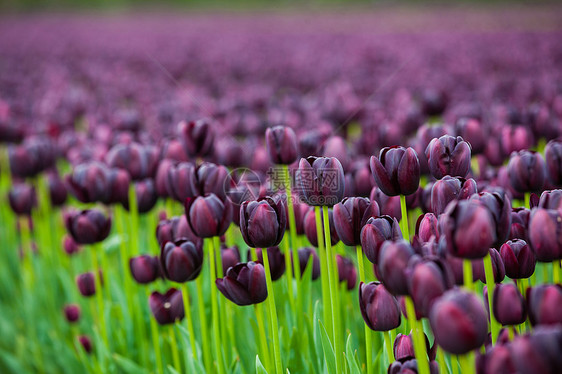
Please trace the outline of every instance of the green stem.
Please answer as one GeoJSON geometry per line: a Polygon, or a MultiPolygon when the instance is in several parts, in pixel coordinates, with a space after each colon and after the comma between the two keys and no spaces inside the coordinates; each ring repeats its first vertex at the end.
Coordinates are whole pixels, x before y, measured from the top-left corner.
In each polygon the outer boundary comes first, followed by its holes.
{"type": "Polygon", "coordinates": [[[495,345],[496,341],[499,331],[500,327],[494,316],[492,308],[493,302],[492,303],[495,283],[492,265],[492,262],[490,254],[487,254],[484,258],[484,263],[486,283],[487,288],[488,300],[488,304],[490,313],[490,324],[492,345],[495,345]]]}
{"type": "Polygon", "coordinates": [[[400,223],[404,239],[408,240],[409,241],[410,239],[408,222],[407,213],[406,197],[404,195],[400,195],[401,216],[402,215],[400,223]]]}
{"type": "Polygon", "coordinates": [[[257,323],[260,336],[259,339],[261,347],[260,347],[262,362],[265,367],[268,371],[273,369],[271,365],[271,359],[267,343],[267,338],[263,316],[263,310],[261,304],[254,304],[254,309],[256,316],[257,323]]]}
{"type": "MultiPolygon", "coordinates": [[[[150,323],[152,339],[155,356],[155,365],[157,368],[157,373],[164,374],[162,359],[161,354],[161,350],[157,323],[153,315],[150,319],[150,323]]],[[[149,298],[151,293],[146,288],[146,292],[149,298]]]]}
{"type": "MultiPolygon", "coordinates": [[[[288,165],[283,165],[284,169],[286,198],[287,198],[288,215],[289,225],[290,243],[293,255],[298,264],[298,255],[297,251],[299,247],[297,240],[296,224],[292,194],[292,187],[290,173],[288,165]]],[[[300,306],[300,297],[299,288],[301,280],[301,275],[300,266],[294,266],[294,273],[296,281],[297,306],[300,306]]],[[[300,308],[297,310],[301,310],[300,308]]]]}
{"type": "Polygon", "coordinates": [[[531,205],[530,202],[530,198],[531,196],[530,192],[525,192],[524,196],[525,202],[525,207],[528,209],[530,209],[531,205]]]}
{"type": "Polygon", "coordinates": [[[461,372],[464,374],[474,374],[475,372],[475,368],[474,363],[473,354],[474,353],[470,352],[466,354],[459,356],[459,361],[461,368],[461,372]]]}
{"type": "Polygon", "coordinates": [[[280,343],[278,333],[279,326],[278,324],[273,285],[271,279],[270,266],[267,251],[262,249],[262,255],[264,263],[265,272],[266,278],[266,284],[268,292],[267,303],[267,309],[269,310],[270,320],[272,335],[272,342],[273,346],[276,371],[277,374],[283,374],[283,370],[281,358],[280,347],[280,343]]]}
{"type": "Polygon", "coordinates": [[[170,348],[172,352],[173,366],[176,371],[180,371],[181,370],[180,365],[179,350],[178,352],[177,342],[174,329],[174,325],[170,325],[169,328],[170,344],[170,348]]]}
{"type": "MultiPolygon", "coordinates": [[[[220,326],[221,336],[221,341],[228,341],[227,334],[228,336],[229,330],[227,324],[227,320],[224,314],[226,309],[225,302],[224,298],[218,298],[218,309],[220,326]]],[[[216,268],[217,278],[222,278],[223,276],[222,253],[220,239],[218,236],[212,238],[215,250],[216,264],[216,268]]],[[[230,357],[232,345],[227,345],[223,348],[226,350],[224,354],[225,356],[230,357]]],[[[226,367],[226,363],[223,361],[223,367],[226,367]]]]}
{"type": "Polygon", "coordinates": [[[328,334],[332,334],[332,321],[328,305],[331,305],[331,301],[329,284],[330,280],[328,270],[328,266],[327,255],[324,248],[324,239],[321,214],[319,205],[314,207],[318,245],[318,252],[321,270],[321,284],[323,307],[323,311],[324,323],[328,334]]]}
{"type": "Polygon", "coordinates": [[[458,374],[459,370],[460,357],[458,356],[453,356],[455,357],[451,357],[451,365],[452,373],[454,374],[458,374]]]}
{"type": "Polygon", "coordinates": [[[196,288],[197,292],[199,321],[201,333],[203,356],[205,367],[207,371],[211,371],[211,348],[209,344],[209,339],[207,334],[208,330],[207,321],[205,310],[205,306],[203,294],[203,277],[199,276],[196,281],[196,288]]]}
{"type": "Polygon", "coordinates": [[[415,309],[412,298],[409,296],[404,296],[406,307],[407,317],[411,327],[412,331],[414,350],[418,366],[418,372],[421,374],[429,374],[429,366],[426,352],[425,339],[423,332],[420,334],[416,318],[415,309]]]}
{"type": "Polygon", "coordinates": [[[216,249],[212,239],[210,240],[211,245],[209,252],[210,276],[211,300],[212,327],[213,331],[214,355],[217,365],[217,370],[220,374],[224,374],[223,360],[222,355],[220,335],[220,327],[217,292],[216,282],[216,266],[215,261],[216,253],[216,249]]]}
{"type": "Polygon", "coordinates": [[[100,329],[100,332],[105,345],[109,350],[109,344],[105,322],[105,310],[103,293],[100,275],[99,271],[100,269],[98,263],[98,256],[97,252],[103,251],[101,243],[98,243],[91,248],[90,247],[91,254],[92,264],[95,283],[95,296],[98,309],[100,329]]]}
{"type": "Polygon", "coordinates": [[[556,260],[552,262],[553,270],[553,280],[554,284],[560,284],[560,260],[556,260]]]}
{"type": "Polygon", "coordinates": [[[439,368],[439,373],[444,374],[448,373],[447,364],[446,366],[445,356],[441,347],[438,346],[437,349],[437,356],[439,368]]]}
{"type": "Polygon", "coordinates": [[[184,308],[187,327],[190,337],[190,343],[193,357],[197,360],[197,355],[195,335],[193,325],[191,309],[190,302],[189,291],[187,283],[183,283],[181,286],[182,292],[182,296],[184,308]]]}
{"type": "Polygon", "coordinates": [[[463,259],[463,275],[464,285],[466,289],[470,292],[474,291],[473,290],[473,280],[472,263],[471,259],[463,259]]]}
{"type": "MultiPolygon", "coordinates": [[[[391,340],[390,331],[384,331],[383,333],[385,344],[386,349],[389,362],[390,365],[394,362],[393,347],[391,340]]],[[[369,374],[369,364],[367,367],[369,374]]]]}
{"type": "MultiPolygon", "coordinates": [[[[132,182],[129,188],[128,198],[129,200],[130,228],[130,248],[133,254],[139,253],[138,233],[139,231],[139,216],[137,199],[134,185],[132,182]]],[[[131,252],[128,253],[130,256],[131,252]]]]}
{"type": "Polygon", "coordinates": [[[365,276],[364,257],[361,245],[357,245],[356,248],[357,257],[357,261],[359,272],[360,281],[362,282],[366,282],[365,276]]]}
{"type": "MultiPolygon", "coordinates": [[[[371,331],[365,323],[364,327],[365,331],[366,360],[367,374],[371,374],[373,369],[372,366],[372,355],[371,331]]],[[[363,253],[361,245],[356,246],[358,269],[359,267],[359,276],[361,282],[365,282],[365,273],[364,264],[363,253]]],[[[387,336],[385,332],[385,342],[387,337],[387,336]]],[[[389,341],[391,336],[388,336],[389,341]]],[[[389,361],[391,364],[392,360],[389,361]]]]}

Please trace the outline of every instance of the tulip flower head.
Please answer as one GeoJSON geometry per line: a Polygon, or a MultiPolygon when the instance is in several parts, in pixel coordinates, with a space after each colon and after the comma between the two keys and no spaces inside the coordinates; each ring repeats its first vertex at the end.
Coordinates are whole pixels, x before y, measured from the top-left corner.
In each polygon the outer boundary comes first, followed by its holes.
{"type": "Polygon", "coordinates": [[[228,299],[238,305],[242,306],[256,304],[260,303],[266,300],[268,293],[266,283],[265,269],[261,263],[251,261],[247,263],[239,263],[233,267],[229,268],[225,276],[216,280],[217,289],[228,299]]]}
{"type": "Polygon", "coordinates": [[[369,328],[375,331],[390,331],[400,326],[401,320],[401,313],[400,308],[396,299],[392,294],[388,292],[382,283],[378,282],[373,282],[366,284],[361,281],[359,288],[359,304],[362,315],[365,322],[369,328]]]}
{"type": "Polygon", "coordinates": [[[243,238],[248,245],[253,248],[272,247],[278,245],[281,241],[284,235],[286,227],[286,216],[284,203],[280,198],[274,197],[261,198],[256,201],[247,201],[242,204],[240,211],[240,227],[243,238]]]}
{"type": "Polygon", "coordinates": [[[420,169],[419,160],[416,151],[412,148],[406,148],[399,146],[386,147],[381,150],[378,158],[372,156],[370,160],[371,170],[377,186],[381,189],[383,193],[389,196],[404,195],[410,195],[417,191],[419,185],[420,175],[420,169]]]}

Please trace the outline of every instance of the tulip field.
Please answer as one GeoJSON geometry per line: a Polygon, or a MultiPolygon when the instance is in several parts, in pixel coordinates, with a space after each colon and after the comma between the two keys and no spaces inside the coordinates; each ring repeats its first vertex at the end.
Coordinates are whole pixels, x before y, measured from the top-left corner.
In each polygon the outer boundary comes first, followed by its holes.
{"type": "Polygon", "coordinates": [[[0,373],[250,374],[324,373],[331,374],[515,374],[562,374],[562,7],[555,5],[455,10],[435,7],[419,12],[382,8],[377,11],[246,13],[38,13],[0,16],[0,373]]]}

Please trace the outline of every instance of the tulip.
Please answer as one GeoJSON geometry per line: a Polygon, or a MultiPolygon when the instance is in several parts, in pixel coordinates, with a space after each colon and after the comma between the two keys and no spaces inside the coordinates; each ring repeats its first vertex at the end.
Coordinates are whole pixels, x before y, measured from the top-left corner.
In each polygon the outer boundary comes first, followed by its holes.
{"type": "Polygon", "coordinates": [[[487,254],[490,247],[496,240],[496,232],[494,220],[488,209],[481,204],[471,201],[462,200],[451,202],[440,221],[441,232],[446,242],[446,248],[453,256],[472,259],[477,258],[482,258],[487,254]]]}
{"type": "Polygon", "coordinates": [[[226,274],[227,270],[232,267],[239,263],[241,259],[240,256],[240,252],[237,245],[230,247],[221,247],[221,255],[223,271],[222,274],[226,274]]]}
{"type": "Polygon", "coordinates": [[[130,182],[130,177],[128,173],[124,170],[116,168],[106,170],[107,172],[106,177],[108,193],[104,200],[100,201],[106,204],[119,203],[127,207],[128,203],[130,182]]]}
{"type": "MultiPolygon", "coordinates": [[[[182,296],[182,292],[174,288],[170,288],[164,295],[156,291],[151,293],[149,300],[149,306],[152,314],[156,320],[160,325],[171,324],[183,319],[185,314],[182,296]]],[[[189,295],[185,295],[185,297],[189,297],[189,295]]]]}
{"type": "Polygon", "coordinates": [[[458,120],[455,125],[455,132],[468,142],[470,145],[472,150],[472,154],[482,154],[485,150],[487,142],[488,142],[489,136],[486,126],[482,122],[477,119],[464,117],[458,120]]]}
{"type": "Polygon", "coordinates": [[[423,215],[420,215],[417,221],[415,230],[416,236],[424,242],[428,242],[432,237],[436,240],[439,240],[440,235],[439,230],[439,225],[438,220],[435,214],[431,213],[427,213],[423,215]]]}
{"type": "Polygon", "coordinates": [[[102,202],[108,201],[110,192],[108,188],[108,170],[106,166],[98,162],[82,163],[75,167],[71,175],[66,176],[66,183],[70,193],[81,202],[88,203],[101,201],[102,202]]]}
{"type": "Polygon", "coordinates": [[[445,92],[441,90],[433,88],[425,88],[421,94],[421,104],[423,112],[428,116],[440,116],[445,110],[448,104],[448,98],[445,92]]]}
{"type": "Polygon", "coordinates": [[[407,361],[415,358],[414,346],[412,334],[406,335],[399,333],[394,341],[393,350],[395,360],[402,362],[406,362],[407,361]]]}
{"type": "Polygon", "coordinates": [[[183,203],[188,198],[198,196],[199,192],[195,172],[195,168],[193,164],[186,162],[168,167],[165,185],[168,196],[169,196],[178,201],[183,203]]]}
{"type": "Polygon", "coordinates": [[[540,192],[544,186],[546,175],[546,167],[542,156],[538,153],[528,150],[524,150],[516,153],[512,153],[507,167],[507,171],[511,185],[515,190],[521,193],[534,192],[540,192]]]}
{"type": "Polygon", "coordinates": [[[12,211],[18,215],[23,215],[30,216],[33,208],[37,206],[37,199],[35,191],[35,188],[31,185],[23,183],[19,183],[14,185],[13,185],[8,194],[9,202],[12,211]]]}
{"type": "Polygon", "coordinates": [[[77,322],[80,318],[81,311],[79,305],[75,304],[69,304],[64,307],[64,315],[68,322],[72,323],[77,322]]]}
{"type": "Polygon", "coordinates": [[[355,287],[357,280],[357,272],[353,262],[349,259],[338,254],[336,256],[336,260],[338,271],[339,282],[341,283],[345,281],[347,284],[347,289],[351,290],[355,287]]]}
{"type": "Polygon", "coordinates": [[[502,127],[498,135],[502,149],[502,152],[506,155],[523,150],[529,149],[535,144],[535,140],[532,133],[528,127],[524,126],[517,126],[507,125],[502,127]]]}
{"type": "Polygon", "coordinates": [[[63,240],[63,248],[65,252],[69,255],[72,255],[79,252],[81,248],[80,247],[72,238],[71,236],[67,235],[66,235],[63,240]]]}
{"type": "Polygon", "coordinates": [[[375,331],[390,331],[401,325],[401,312],[397,301],[395,297],[387,291],[385,287],[379,282],[371,282],[367,284],[361,282],[359,288],[359,304],[362,315],[365,322],[369,328],[375,331]]]}
{"type": "Polygon", "coordinates": [[[562,348],[562,330],[559,326],[553,327],[538,327],[534,329],[532,334],[523,335],[515,339],[509,346],[512,360],[517,373],[529,374],[540,373],[548,373],[552,374],[559,373],[562,369],[562,361],[560,355],[562,348]]]}
{"type": "Polygon", "coordinates": [[[265,270],[262,264],[251,261],[247,263],[240,263],[233,267],[229,268],[225,276],[216,280],[217,289],[228,299],[238,305],[242,306],[261,303],[267,298],[268,293],[266,285],[266,281],[265,270]]]}
{"type": "Polygon", "coordinates": [[[510,240],[503,244],[500,249],[500,254],[504,264],[506,275],[513,279],[520,279],[529,278],[534,273],[536,260],[535,255],[528,244],[524,240],[514,239],[515,240],[510,240]]]}
{"type": "Polygon", "coordinates": [[[436,259],[426,259],[414,265],[408,280],[408,292],[411,296],[417,313],[422,317],[428,317],[432,303],[438,298],[447,290],[453,287],[454,283],[454,277],[452,271],[444,260],[436,259]]]}
{"type": "Polygon", "coordinates": [[[147,255],[139,255],[141,256],[134,257],[129,260],[129,266],[132,276],[137,283],[142,284],[147,284],[152,282],[156,280],[161,274],[160,261],[158,257],[147,255]]]}
{"type": "MultiPolygon", "coordinates": [[[[396,361],[391,364],[388,368],[387,373],[390,374],[414,374],[421,373],[420,369],[418,368],[417,359],[411,359],[404,362],[396,361]]],[[[439,374],[439,368],[436,362],[433,361],[429,363],[429,374],[439,374]]]]}
{"type": "MultiPolygon", "coordinates": [[[[309,208],[308,212],[305,216],[304,221],[304,229],[306,237],[313,246],[318,247],[318,239],[316,227],[316,217],[314,208],[309,208]]],[[[330,237],[330,241],[331,245],[336,245],[339,241],[339,237],[336,230],[334,222],[333,210],[329,208],[329,217],[330,237]]],[[[321,214],[322,222],[323,222],[323,218],[321,214]]],[[[324,224],[322,223],[322,228],[324,224]]]]}
{"type": "Polygon", "coordinates": [[[206,119],[200,119],[196,121],[183,121],[178,124],[177,128],[177,132],[181,142],[187,154],[191,157],[204,157],[213,154],[214,135],[215,137],[210,121],[206,119]]]}
{"type": "Polygon", "coordinates": [[[203,261],[203,252],[201,242],[195,243],[185,240],[181,240],[173,243],[169,242],[165,243],[161,250],[160,259],[164,275],[169,279],[175,282],[182,283],[193,280],[198,276],[202,269],[203,261]]]}
{"type": "Polygon", "coordinates": [[[497,284],[493,292],[493,298],[492,309],[495,319],[503,325],[517,325],[523,323],[526,319],[527,315],[525,301],[523,297],[520,293],[515,284],[511,283],[504,284],[497,284]]]}
{"type": "Polygon", "coordinates": [[[477,371],[478,373],[487,374],[497,373],[500,374],[513,374],[518,372],[514,366],[513,360],[509,347],[505,345],[498,344],[488,350],[485,356],[481,356],[483,361],[479,364],[476,365],[480,367],[477,371]]]}
{"type": "MultiPolygon", "coordinates": [[[[268,257],[270,265],[271,277],[273,281],[278,280],[284,273],[286,269],[286,266],[284,254],[280,250],[278,246],[276,246],[267,248],[268,257]]],[[[256,248],[257,261],[263,264],[263,259],[262,248],[256,248]]],[[[248,259],[252,258],[251,251],[252,250],[248,250],[247,255],[248,259]]]]}
{"type": "Polygon", "coordinates": [[[82,296],[88,297],[92,296],[96,293],[95,276],[93,272],[89,272],[78,275],[76,278],[76,282],[79,290],[82,296]]]}
{"type": "Polygon", "coordinates": [[[512,219],[512,223],[509,236],[509,239],[520,239],[524,240],[528,242],[528,235],[527,230],[530,217],[530,210],[523,208],[512,208],[512,214],[511,212],[512,219]]]}
{"type": "Polygon", "coordinates": [[[361,231],[361,244],[366,256],[372,263],[377,264],[380,249],[384,242],[388,240],[391,241],[397,241],[402,239],[402,234],[397,220],[385,215],[380,217],[371,217],[364,226],[361,231]]]}
{"type": "Polygon", "coordinates": [[[558,190],[545,191],[541,194],[539,202],[538,207],[546,209],[558,210],[562,215],[562,189],[556,189],[558,190]]]}
{"type": "Polygon", "coordinates": [[[173,217],[169,219],[160,221],[156,229],[156,236],[159,246],[162,247],[167,241],[174,242],[184,239],[194,242],[202,241],[201,239],[193,233],[189,224],[188,224],[185,214],[178,217],[173,217]]]}
{"type": "Polygon", "coordinates": [[[333,206],[342,200],[344,196],[344,175],[343,168],[339,160],[335,158],[321,157],[315,157],[311,156],[305,159],[301,158],[296,176],[296,183],[298,191],[308,205],[317,206],[333,206]]]}
{"type": "Polygon", "coordinates": [[[267,150],[271,161],[275,164],[289,165],[296,161],[299,154],[296,135],[292,128],[284,126],[275,126],[267,129],[265,134],[267,150]]]}
{"type": "MultiPolygon", "coordinates": [[[[145,213],[151,210],[155,205],[157,201],[158,196],[157,196],[153,180],[151,179],[144,179],[146,180],[139,181],[134,185],[138,211],[140,213],[145,213]]],[[[128,197],[124,206],[129,211],[129,203],[128,197]]]]}
{"type": "Polygon", "coordinates": [[[89,354],[90,353],[91,353],[93,348],[92,345],[91,339],[87,336],[86,335],[82,335],[78,337],[78,340],[85,352],[89,354]]]}
{"type": "Polygon", "coordinates": [[[226,199],[227,193],[230,189],[232,182],[229,172],[224,166],[206,162],[205,162],[195,168],[195,176],[196,180],[195,182],[197,186],[199,195],[204,195],[209,193],[213,193],[222,200],[226,199]]]}
{"type": "Polygon", "coordinates": [[[163,159],[159,164],[155,176],[155,187],[158,197],[168,197],[169,195],[168,189],[167,187],[168,183],[167,179],[171,169],[175,166],[175,162],[169,159],[163,159]]]}
{"type": "Polygon", "coordinates": [[[339,238],[345,244],[349,246],[358,246],[361,242],[361,231],[367,220],[380,214],[377,202],[370,202],[367,198],[353,197],[351,198],[345,198],[339,203],[335,205],[333,209],[334,225],[339,238]]]}
{"type": "Polygon", "coordinates": [[[440,179],[447,175],[463,178],[467,176],[470,169],[471,157],[471,146],[460,136],[455,137],[448,135],[444,135],[439,138],[435,138],[430,142],[425,151],[425,154],[428,160],[429,168],[431,175],[438,179],[440,179]]]}
{"type": "Polygon", "coordinates": [[[77,244],[91,244],[103,241],[109,234],[111,227],[111,219],[104,216],[102,212],[98,210],[93,209],[91,210],[75,211],[66,215],[65,220],[65,224],[68,231],[77,244]]]}
{"type": "Polygon", "coordinates": [[[381,150],[378,158],[372,156],[370,160],[371,171],[377,185],[383,193],[389,196],[404,195],[410,195],[417,191],[419,185],[420,175],[420,171],[419,160],[417,154],[413,148],[406,148],[398,146],[386,147],[381,150]]]}
{"type": "Polygon", "coordinates": [[[218,140],[217,144],[215,148],[216,154],[216,158],[219,163],[233,169],[243,167],[247,165],[249,156],[245,150],[246,145],[240,142],[233,138],[227,136],[218,140]]]}
{"type": "Polygon", "coordinates": [[[232,205],[228,199],[222,201],[215,195],[211,193],[204,196],[200,196],[196,198],[187,198],[185,202],[185,207],[186,217],[192,231],[198,236],[202,238],[208,238],[216,236],[220,236],[224,234],[232,221],[232,205]]]}
{"type": "Polygon", "coordinates": [[[562,313],[560,313],[560,305],[562,305],[562,286],[559,284],[554,285],[546,284],[527,289],[527,307],[530,321],[533,326],[538,325],[554,325],[562,323],[562,313]]]}
{"type": "Polygon", "coordinates": [[[130,144],[117,144],[108,152],[105,159],[109,166],[126,170],[129,174],[132,180],[140,180],[154,177],[158,166],[158,152],[155,146],[147,146],[136,143],[132,143],[130,144]]]}
{"type": "Polygon", "coordinates": [[[378,271],[380,275],[380,279],[384,285],[386,289],[394,295],[408,295],[408,280],[407,275],[408,263],[414,254],[414,250],[406,240],[400,240],[395,242],[385,241],[380,249],[377,264],[378,271]]]}
{"type": "Polygon", "coordinates": [[[55,161],[55,150],[51,141],[51,140],[45,137],[30,137],[25,140],[23,144],[18,146],[10,147],[8,151],[10,170],[13,176],[23,178],[33,177],[42,171],[52,167],[55,161]]]}
{"type": "Polygon", "coordinates": [[[478,192],[476,182],[472,179],[465,180],[467,179],[457,177],[445,176],[443,179],[436,181],[431,189],[431,202],[430,204],[431,210],[434,214],[439,215],[445,211],[448,204],[454,200],[465,200],[474,194],[478,192]]]}
{"type": "Polygon", "coordinates": [[[558,187],[562,187],[562,141],[558,140],[553,140],[548,142],[545,148],[545,158],[548,175],[552,184],[558,187]]]}
{"type": "Polygon", "coordinates": [[[284,204],[281,199],[269,197],[257,199],[257,201],[243,202],[240,211],[240,227],[242,235],[245,241],[249,246],[254,248],[271,247],[278,245],[283,238],[286,226],[286,216],[284,204]]]}
{"type": "Polygon", "coordinates": [[[388,196],[381,191],[378,187],[374,187],[371,191],[370,200],[376,202],[379,206],[381,215],[388,215],[395,218],[400,221],[402,216],[401,209],[400,196],[388,196]]]}
{"type": "Polygon", "coordinates": [[[453,289],[448,291],[441,297],[434,302],[430,310],[429,317],[430,324],[435,338],[435,342],[446,351],[453,354],[461,355],[469,352],[481,346],[485,342],[488,330],[488,316],[486,311],[482,302],[475,294],[458,289],[453,289]]]}
{"type": "Polygon", "coordinates": [[[562,259],[562,215],[559,211],[537,208],[532,210],[529,225],[529,234],[530,243],[535,253],[537,261],[544,262],[550,262],[562,259]]]}
{"type": "Polygon", "coordinates": [[[494,220],[496,229],[496,242],[494,243],[494,247],[498,247],[505,242],[509,234],[511,226],[511,212],[512,210],[511,203],[508,197],[505,193],[495,192],[492,193],[488,192],[482,192],[472,196],[471,200],[479,202],[488,208],[494,220]]]}
{"type": "Polygon", "coordinates": [[[52,206],[62,206],[66,202],[67,198],[67,190],[64,183],[57,174],[53,173],[48,173],[48,179],[49,195],[52,206]]]}
{"type": "MultiPolygon", "coordinates": [[[[320,275],[320,263],[318,255],[315,249],[311,247],[298,248],[298,258],[300,269],[300,274],[303,275],[310,261],[312,261],[312,280],[316,280],[320,275]]],[[[294,265],[294,259],[293,257],[293,267],[294,265]]]]}
{"type": "MultiPolygon", "coordinates": [[[[372,180],[370,168],[368,159],[353,162],[351,169],[351,177],[354,191],[357,196],[365,197],[369,196],[374,184],[372,180]]],[[[347,182],[346,185],[347,188],[347,182]]]]}

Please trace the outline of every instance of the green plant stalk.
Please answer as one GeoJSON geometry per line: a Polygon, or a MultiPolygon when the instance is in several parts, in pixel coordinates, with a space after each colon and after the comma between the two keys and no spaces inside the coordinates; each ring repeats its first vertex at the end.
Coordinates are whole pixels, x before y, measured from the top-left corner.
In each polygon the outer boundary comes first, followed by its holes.
{"type": "Polygon", "coordinates": [[[473,280],[472,263],[471,259],[463,259],[463,276],[464,286],[469,292],[473,292],[473,280]]]}
{"type": "Polygon", "coordinates": [[[128,256],[129,258],[133,254],[137,254],[139,250],[138,234],[139,230],[139,216],[137,199],[134,185],[132,182],[129,188],[128,198],[129,200],[130,227],[130,246],[128,256]]]}
{"type": "Polygon", "coordinates": [[[221,333],[220,328],[217,291],[216,286],[216,265],[215,261],[216,255],[216,249],[212,238],[210,241],[209,259],[210,271],[211,306],[213,338],[214,348],[214,355],[217,365],[217,370],[219,374],[224,374],[224,371],[220,337],[221,333]]]}
{"type": "Polygon", "coordinates": [[[202,348],[203,354],[204,365],[207,371],[211,371],[212,364],[211,363],[211,347],[209,343],[207,324],[207,320],[205,311],[205,307],[203,293],[203,277],[199,276],[196,280],[196,287],[198,303],[198,312],[201,331],[202,348]]]}
{"type": "Polygon", "coordinates": [[[280,344],[278,332],[279,327],[278,323],[274,292],[269,261],[267,251],[262,249],[262,255],[264,263],[266,279],[266,284],[268,292],[267,303],[267,308],[269,312],[272,337],[272,341],[274,353],[274,360],[277,374],[284,374],[283,369],[280,350],[280,344]]]}
{"type": "Polygon", "coordinates": [[[328,270],[327,259],[328,257],[324,248],[324,239],[321,214],[319,206],[315,206],[314,208],[318,245],[318,252],[321,269],[321,274],[320,278],[321,282],[324,324],[329,335],[332,333],[332,320],[328,306],[331,305],[331,301],[329,284],[330,280],[328,270]]]}
{"type": "Polygon", "coordinates": [[[124,225],[124,219],[122,207],[117,204],[114,209],[114,219],[116,227],[117,233],[121,236],[120,247],[120,257],[122,268],[122,278],[125,292],[126,300],[127,305],[126,306],[128,313],[133,305],[132,299],[131,282],[131,278],[129,275],[130,270],[128,264],[129,266],[129,259],[127,253],[127,244],[124,239],[125,232],[124,225]]]}
{"type": "MultiPolygon", "coordinates": [[[[154,316],[150,316],[150,323],[152,339],[155,356],[155,365],[157,368],[157,373],[162,374],[164,373],[162,360],[160,343],[159,339],[157,323],[154,316]]],[[[150,291],[146,288],[147,297],[150,298],[150,291]]]]}
{"type": "Polygon", "coordinates": [[[490,325],[492,345],[496,345],[496,340],[499,333],[500,326],[496,320],[492,309],[493,291],[494,293],[495,282],[492,265],[492,261],[489,252],[484,258],[484,262],[485,274],[488,298],[488,304],[490,313],[490,325]]]}
{"type": "MultiPolygon", "coordinates": [[[[384,331],[383,334],[385,343],[385,347],[387,354],[389,362],[390,365],[394,362],[393,347],[391,340],[390,331],[384,331]]],[[[369,369],[369,365],[367,368],[369,369]]]]}
{"type": "Polygon", "coordinates": [[[525,202],[524,201],[526,209],[530,209],[531,208],[530,199],[531,195],[530,192],[525,192],[524,196],[525,202]]]}
{"type": "MultiPolygon", "coordinates": [[[[292,183],[289,169],[288,165],[283,165],[285,172],[285,187],[287,200],[288,212],[289,227],[290,239],[291,248],[293,252],[293,257],[298,258],[297,251],[299,247],[297,238],[296,225],[293,200],[292,195],[292,183]]],[[[296,280],[296,287],[297,299],[301,299],[300,296],[299,290],[301,279],[301,275],[300,266],[294,266],[294,272],[296,280]]],[[[297,306],[299,306],[299,300],[297,300],[297,306]]]]}
{"type": "Polygon", "coordinates": [[[459,357],[459,361],[461,368],[461,372],[464,374],[474,374],[475,372],[475,367],[474,365],[473,352],[466,353],[468,354],[457,356],[459,357]]]}
{"type": "Polygon", "coordinates": [[[174,329],[174,325],[173,324],[169,326],[170,346],[170,347],[172,354],[173,366],[176,371],[180,371],[181,369],[178,347],[174,329]]]}
{"type": "Polygon", "coordinates": [[[254,304],[254,309],[256,317],[258,327],[259,335],[260,347],[262,362],[267,371],[273,370],[273,367],[271,365],[271,359],[269,351],[267,344],[267,337],[263,317],[263,313],[262,304],[254,304]]]}
{"type": "Polygon", "coordinates": [[[438,346],[437,349],[437,356],[439,368],[439,372],[443,374],[448,373],[447,364],[446,366],[445,356],[441,347],[438,346]]]}
{"type": "Polygon", "coordinates": [[[193,325],[191,309],[189,293],[187,283],[181,284],[183,305],[184,305],[185,316],[187,328],[190,336],[190,343],[193,357],[197,360],[197,354],[196,343],[193,325]]]}
{"type": "MultiPolygon", "coordinates": [[[[222,298],[218,298],[219,312],[219,318],[221,334],[221,341],[228,341],[228,335],[230,332],[229,323],[227,326],[227,319],[224,314],[226,309],[225,300],[222,298]]],[[[222,278],[223,276],[222,253],[220,239],[218,236],[212,238],[213,242],[213,247],[215,248],[216,264],[216,273],[217,278],[222,278]]],[[[229,350],[225,353],[231,353],[232,345],[227,345],[226,349],[229,350]]],[[[226,362],[223,362],[223,367],[226,367],[226,362]]]]}
{"type": "MultiPolygon", "coordinates": [[[[288,299],[291,312],[291,317],[296,317],[295,295],[293,291],[293,278],[292,269],[293,267],[291,261],[291,250],[289,245],[289,241],[287,237],[282,240],[283,246],[283,251],[285,260],[286,276],[287,283],[286,283],[288,295],[288,299]]],[[[265,252],[265,249],[261,250],[265,252]]]]}
{"type": "Polygon", "coordinates": [[[451,357],[451,365],[452,373],[454,374],[458,374],[459,370],[459,366],[460,360],[459,356],[455,356],[451,357]]]}
{"type": "Polygon", "coordinates": [[[418,366],[418,372],[421,374],[429,374],[429,366],[426,351],[425,340],[423,334],[421,334],[418,328],[418,324],[416,318],[415,309],[413,301],[411,297],[407,295],[404,297],[408,321],[409,321],[412,330],[413,338],[414,350],[418,366]]]}
{"type": "Polygon", "coordinates": [[[560,260],[556,260],[552,262],[553,270],[553,280],[554,284],[560,284],[561,279],[560,278],[560,260]]]}
{"type": "Polygon", "coordinates": [[[402,217],[400,223],[402,232],[404,239],[408,240],[409,241],[410,240],[407,209],[406,200],[406,199],[405,195],[400,195],[400,199],[401,213],[402,217]]]}
{"type": "Polygon", "coordinates": [[[99,272],[98,256],[97,252],[103,250],[101,243],[97,243],[90,249],[91,253],[91,258],[95,282],[96,291],[95,293],[96,303],[98,307],[99,320],[100,328],[100,332],[104,343],[109,350],[109,343],[107,335],[107,331],[105,321],[105,315],[104,310],[105,310],[103,293],[100,275],[99,272]]]}
{"type": "Polygon", "coordinates": [[[335,263],[335,258],[332,250],[331,241],[329,221],[329,212],[327,206],[323,206],[324,236],[326,249],[328,268],[328,275],[330,279],[330,291],[333,322],[332,326],[334,339],[334,350],[336,357],[336,370],[339,374],[343,369],[342,365],[343,355],[343,347],[341,346],[340,331],[341,324],[340,317],[340,305],[337,292],[338,279],[337,276],[337,267],[335,263]]]}
{"type": "MultiPolygon", "coordinates": [[[[371,331],[369,327],[364,323],[365,336],[366,358],[366,364],[367,374],[371,374],[373,372],[372,363],[372,354],[371,331]]],[[[364,262],[363,253],[361,245],[356,245],[357,261],[358,264],[360,281],[365,282],[366,281],[365,274],[364,262]]]]}

